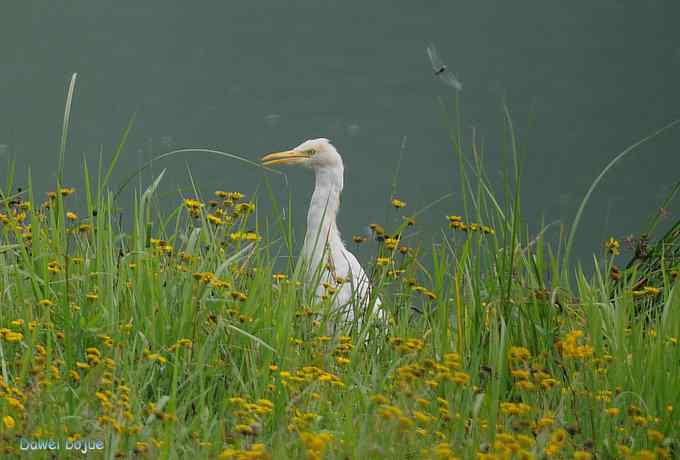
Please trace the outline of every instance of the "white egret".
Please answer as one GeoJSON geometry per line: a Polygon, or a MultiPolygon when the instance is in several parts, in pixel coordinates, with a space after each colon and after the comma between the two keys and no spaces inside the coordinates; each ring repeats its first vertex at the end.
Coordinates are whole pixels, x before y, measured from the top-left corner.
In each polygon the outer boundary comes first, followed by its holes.
{"type": "MultiPolygon", "coordinates": [[[[321,138],[308,140],[291,150],[266,155],[261,160],[264,165],[286,164],[291,165],[302,165],[315,170],[315,188],[311,198],[307,219],[307,228],[302,250],[301,257],[306,268],[306,282],[318,281],[315,291],[316,297],[322,299],[331,296],[333,310],[338,313],[342,320],[351,321],[355,318],[355,307],[359,315],[363,313],[370,303],[370,285],[367,275],[354,255],[344,245],[336,221],[343,184],[344,165],[341,156],[328,139],[321,138]]],[[[374,305],[378,317],[383,318],[380,299],[376,298],[374,305]]]]}

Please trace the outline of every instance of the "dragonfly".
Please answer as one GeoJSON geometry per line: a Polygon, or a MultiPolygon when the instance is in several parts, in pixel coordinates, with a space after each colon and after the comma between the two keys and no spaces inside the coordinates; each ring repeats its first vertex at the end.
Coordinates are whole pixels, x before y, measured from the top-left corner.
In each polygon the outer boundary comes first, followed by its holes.
{"type": "Polygon", "coordinates": [[[434,71],[434,75],[445,84],[453,88],[458,91],[462,91],[462,84],[452,72],[448,68],[441,59],[434,45],[431,44],[427,46],[427,53],[434,71]]]}

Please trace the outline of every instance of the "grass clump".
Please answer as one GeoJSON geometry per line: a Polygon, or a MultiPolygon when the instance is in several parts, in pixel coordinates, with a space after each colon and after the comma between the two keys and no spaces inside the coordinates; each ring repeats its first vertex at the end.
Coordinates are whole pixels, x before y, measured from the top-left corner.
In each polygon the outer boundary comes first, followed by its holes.
{"type": "MultiPolygon", "coordinates": [[[[130,228],[121,229],[113,193],[108,188],[111,168],[98,174],[95,187],[87,165],[83,166],[85,188],[76,191],[60,181],[44,202],[33,195],[33,188],[15,194],[10,173],[0,202],[0,448],[5,456],[21,455],[20,439],[62,439],[59,458],[81,455],[64,449],[65,440],[102,440],[102,458],[341,459],[483,458],[671,458],[678,454],[680,357],[680,303],[675,276],[656,276],[640,288],[637,275],[612,277],[620,245],[615,239],[606,242],[591,277],[562,264],[566,240],[548,244],[544,232],[531,238],[520,218],[519,172],[498,199],[483,171],[481,154],[473,144],[469,157],[458,148],[466,209],[442,217],[443,237],[431,249],[409,245],[408,233],[415,223],[404,200],[393,198],[394,221],[372,225],[378,249],[367,265],[390,320],[385,324],[356,323],[332,332],[326,311],[334,293],[318,304],[294,262],[289,221],[259,217],[255,201],[234,190],[178,197],[176,209],[161,214],[156,191],[163,173],[132,203],[130,228]],[[88,209],[82,217],[74,211],[78,199],[88,209]],[[291,256],[282,268],[279,255],[291,256]]],[[[33,451],[32,456],[49,458],[51,452],[33,451]]],[[[632,263],[625,275],[645,268],[632,263]]]]}

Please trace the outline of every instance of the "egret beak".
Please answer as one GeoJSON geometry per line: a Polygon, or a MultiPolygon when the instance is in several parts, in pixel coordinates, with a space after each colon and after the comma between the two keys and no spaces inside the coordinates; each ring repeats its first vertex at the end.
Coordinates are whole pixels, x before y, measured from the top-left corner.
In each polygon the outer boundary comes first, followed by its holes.
{"type": "Polygon", "coordinates": [[[278,164],[299,164],[303,162],[308,159],[310,155],[304,152],[295,151],[294,149],[289,151],[279,152],[269,154],[261,158],[262,165],[268,166],[278,164]]]}

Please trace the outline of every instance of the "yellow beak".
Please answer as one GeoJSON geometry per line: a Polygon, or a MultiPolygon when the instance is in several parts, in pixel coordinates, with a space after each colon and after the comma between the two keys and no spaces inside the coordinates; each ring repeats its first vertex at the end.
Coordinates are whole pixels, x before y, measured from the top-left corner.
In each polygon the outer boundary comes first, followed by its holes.
{"type": "Polygon", "coordinates": [[[298,164],[308,159],[309,155],[306,153],[293,150],[288,151],[273,153],[267,155],[261,158],[261,161],[263,165],[267,166],[279,164],[298,164]]]}

